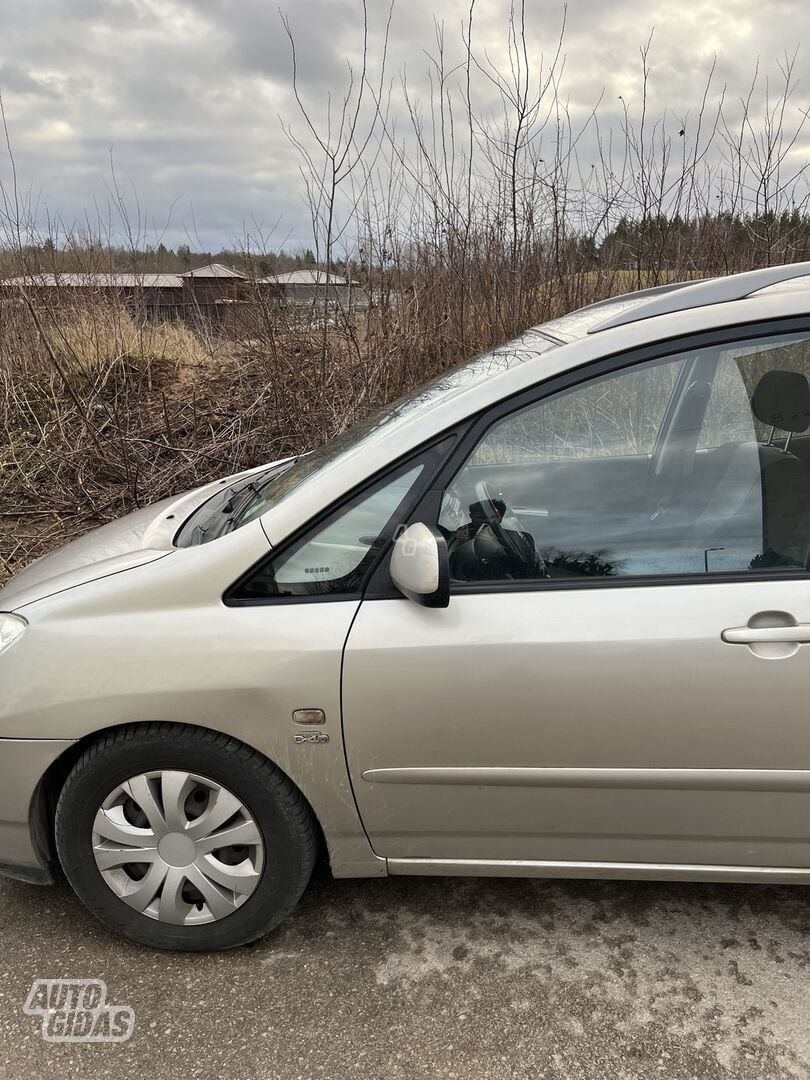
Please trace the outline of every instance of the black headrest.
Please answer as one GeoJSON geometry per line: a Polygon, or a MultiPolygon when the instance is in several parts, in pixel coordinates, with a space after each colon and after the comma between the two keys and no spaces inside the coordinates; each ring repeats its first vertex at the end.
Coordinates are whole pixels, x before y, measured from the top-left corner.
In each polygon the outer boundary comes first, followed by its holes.
{"type": "Polygon", "coordinates": [[[799,372],[775,370],[766,373],[760,378],[752,397],[751,406],[756,419],[768,426],[773,426],[783,431],[797,433],[806,431],[810,424],[810,386],[805,375],[799,372]]]}

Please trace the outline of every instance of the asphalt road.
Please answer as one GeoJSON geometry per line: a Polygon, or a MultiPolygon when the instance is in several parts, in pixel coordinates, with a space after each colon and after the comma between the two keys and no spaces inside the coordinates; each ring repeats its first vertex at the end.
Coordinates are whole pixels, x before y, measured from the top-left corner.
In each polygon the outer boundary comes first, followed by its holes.
{"type": "Polygon", "coordinates": [[[236,952],[193,956],[154,953],[113,938],[88,915],[63,884],[49,890],[5,881],[0,886],[0,1078],[48,1077],[262,1080],[266,1078],[556,1078],[750,1078],[810,1076],[810,894],[799,887],[416,879],[334,882],[321,873],[288,924],[269,938],[236,952]],[[42,1041],[39,1018],[23,1014],[22,1005],[35,978],[103,978],[110,1002],[135,1009],[135,1034],[125,1044],[56,1044],[42,1041]]]}

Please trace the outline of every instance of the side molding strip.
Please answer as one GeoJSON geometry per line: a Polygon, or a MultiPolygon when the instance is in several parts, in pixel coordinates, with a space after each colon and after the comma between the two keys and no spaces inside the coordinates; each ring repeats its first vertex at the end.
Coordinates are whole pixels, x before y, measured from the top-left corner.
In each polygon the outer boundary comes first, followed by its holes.
{"type": "Polygon", "coordinates": [[[769,867],[698,864],[667,864],[507,860],[458,860],[403,858],[388,858],[389,875],[412,876],[465,876],[488,877],[613,879],[704,881],[778,882],[800,884],[810,884],[810,868],[788,867],[769,867]]]}
{"type": "Polygon", "coordinates": [[[698,790],[810,792],[810,771],[802,770],[637,768],[452,767],[404,767],[365,770],[362,775],[364,782],[397,784],[575,788],[698,790]]]}

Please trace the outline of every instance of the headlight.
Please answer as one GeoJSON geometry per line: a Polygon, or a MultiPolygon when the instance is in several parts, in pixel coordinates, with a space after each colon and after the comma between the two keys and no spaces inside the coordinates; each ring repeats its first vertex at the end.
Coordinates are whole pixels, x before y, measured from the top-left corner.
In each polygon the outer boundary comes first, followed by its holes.
{"type": "Polygon", "coordinates": [[[2,653],[14,643],[23,634],[27,627],[26,621],[18,616],[6,613],[0,613],[0,653],[2,653]]]}

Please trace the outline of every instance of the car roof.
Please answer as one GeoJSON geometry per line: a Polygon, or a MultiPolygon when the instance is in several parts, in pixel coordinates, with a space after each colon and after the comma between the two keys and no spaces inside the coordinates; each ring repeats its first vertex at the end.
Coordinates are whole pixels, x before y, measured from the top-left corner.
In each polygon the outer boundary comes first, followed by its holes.
{"type": "MultiPolygon", "coordinates": [[[[563,343],[569,343],[601,330],[681,310],[689,310],[707,306],[720,307],[755,295],[765,297],[788,293],[807,293],[810,299],[810,264],[797,262],[735,275],[675,282],[606,299],[542,324],[537,329],[563,343]]],[[[717,311],[718,323],[724,324],[728,311],[717,311]]]]}

